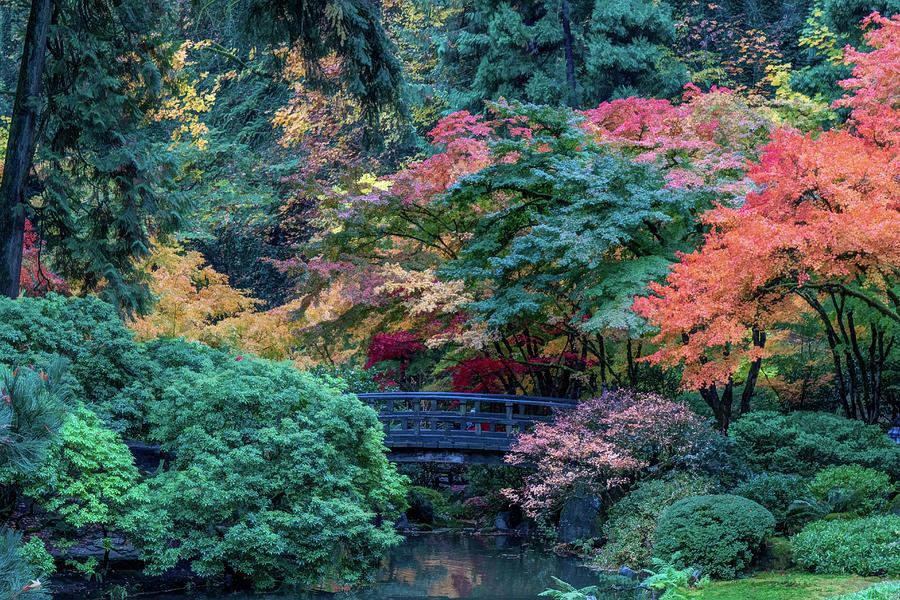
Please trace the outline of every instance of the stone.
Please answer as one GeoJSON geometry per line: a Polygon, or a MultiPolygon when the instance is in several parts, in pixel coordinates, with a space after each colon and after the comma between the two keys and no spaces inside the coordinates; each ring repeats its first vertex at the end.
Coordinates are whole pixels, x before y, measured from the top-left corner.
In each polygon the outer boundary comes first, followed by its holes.
{"type": "Polygon", "coordinates": [[[600,505],[599,499],[592,497],[580,497],[576,496],[567,501],[563,506],[560,516],[558,534],[561,541],[565,543],[571,543],[583,539],[596,537],[598,532],[596,523],[600,505]]]}
{"type": "Polygon", "coordinates": [[[506,511],[499,513],[494,520],[494,525],[498,530],[505,531],[511,530],[510,523],[510,513],[506,511]]]}
{"type": "MultiPolygon", "coordinates": [[[[92,556],[102,563],[106,551],[103,544],[103,536],[98,534],[91,534],[78,539],[75,545],[62,550],[51,544],[49,548],[50,554],[56,557],[62,557],[83,560],[92,556]]],[[[112,545],[110,556],[110,562],[137,562],[140,558],[139,552],[128,540],[118,533],[113,533],[109,535],[112,545]]]]}
{"type": "Polygon", "coordinates": [[[536,534],[536,528],[535,523],[529,520],[525,520],[520,523],[515,527],[515,531],[517,535],[521,536],[526,538],[531,537],[536,534]]]}

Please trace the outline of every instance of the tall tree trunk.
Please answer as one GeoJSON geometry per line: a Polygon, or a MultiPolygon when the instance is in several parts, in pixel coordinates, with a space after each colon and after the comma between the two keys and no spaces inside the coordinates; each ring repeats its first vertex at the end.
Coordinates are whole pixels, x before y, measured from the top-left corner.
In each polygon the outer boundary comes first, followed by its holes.
{"type": "Polygon", "coordinates": [[[36,142],[36,127],[39,110],[38,101],[45,62],[49,26],[51,21],[52,0],[32,0],[25,37],[20,70],[10,127],[2,180],[0,184],[0,252],[0,294],[13,298],[17,297],[19,292],[25,221],[25,195],[27,179],[32,165],[36,142]]]}
{"type": "Polygon", "coordinates": [[[569,90],[569,104],[572,108],[576,108],[576,85],[572,35],[569,14],[569,4],[567,0],[562,0],[560,7],[560,17],[563,29],[566,65],[566,79],[569,90]]]}
{"type": "MultiPolygon", "coordinates": [[[[750,409],[750,403],[754,393],[761,366],[761,357],[752,362],[743,388],[739,410],[740,415],[746,414],[750,409]]],[[[766,342],[766,332],[754,329],[752,333],[752,339],[754,347],[763,348],[766,342]]]]}

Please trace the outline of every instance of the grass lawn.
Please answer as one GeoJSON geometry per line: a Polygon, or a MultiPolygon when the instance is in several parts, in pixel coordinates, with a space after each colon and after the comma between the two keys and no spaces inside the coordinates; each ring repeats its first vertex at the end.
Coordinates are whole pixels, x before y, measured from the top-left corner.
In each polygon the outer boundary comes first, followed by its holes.
{"type": "Polygon", "coordinates": [[[872,577],[832,575],[816,575],[805,573],[779,572],[764,572],[745,579],[711,583],[701,590],[687,592],[687,597],[705,600],[815,600],[853,592],[870,587],[883,579],[872,577]]]}

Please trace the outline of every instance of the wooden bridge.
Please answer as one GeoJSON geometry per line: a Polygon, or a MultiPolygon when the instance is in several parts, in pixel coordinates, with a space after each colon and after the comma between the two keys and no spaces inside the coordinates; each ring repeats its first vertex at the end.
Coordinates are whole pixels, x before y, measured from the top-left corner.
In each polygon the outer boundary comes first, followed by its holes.
{"type": "Polygon", "coordinates": [[[376,410],[385,430],[385,444],[391,451],[388,458],[396,462],[414,462],[500,464],[504,454],[508,452],[515,433],[529,430],[536,422],[549,421],[555,411],[573,407],[578,400],[568,399],[505,395],[430,392],[359,393],[358,397],[376,410]]]}

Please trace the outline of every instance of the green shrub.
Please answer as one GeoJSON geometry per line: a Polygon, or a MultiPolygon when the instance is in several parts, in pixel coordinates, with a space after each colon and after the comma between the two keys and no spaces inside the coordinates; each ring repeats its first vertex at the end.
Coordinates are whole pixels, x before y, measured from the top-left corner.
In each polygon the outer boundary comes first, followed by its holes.
{"type": "Polygon", "coordinates": [[[900,596],[900,582],[885,582],[857,592],[845,595],[830,598],[829,600],[897,600],[900,596]]]}
{"type": "Polygon", "coordinates": [[[765,538],[774,532],[775,520],[771,513],[756,502],[738,496],[724,494],[692,497],[677,501],[662,512],[654,537],[653,555],[658,558],[678,568],[697,566],[712,577],[734,578],[750,564],[765,538]]]}
{"type": "Polygon", "coordinates": [[[435,522],[446,521],[449,513],[449,500],[441,491],[421,486],[409,486],[406,498],[408,506],[406,513],[411,521],[430,524],[435,522]]]}
{"type": "Polygon", "coordinates": [[[734,441],[726,435],[716,432],[708,437],[705,443],[697,454],[690,457],[687,462],[689,467],[697,473],[713,478],[724,489],[730,489],[752,475],[752,471],[736,455],[734,441]]]}
{"type": "Polygon", "coordinates": [[[788,570],[793,564],[793,553],[790,540],[782,537],[772,537],[767,540],[768,560],[766,567],[769,570],[788,570]]]}
{"type": "Polygon", "coordinates": [[[636,569],[646,566],[650,561],[653,539],[659,517],[663,510],[675,502],[692,496],[705,495],[716,491],[716,485],[711,478],[696,477],[686,474],[678,474],[668,479],[648,481],[639,485],[610,508],[607,514],[608,518],[603,527],[603,534],[607,540],[598,558],[599,562],[606,566],[616,568],[626,565],[636,569]]]}
{"type": "Polygon", "coordinates": [[[820,470],[810,483],[810,490],[814,498],[821,502],[826,500],[832,490],[837,490],[847,498],[846,510],[864,516],[887,511],[890,503],[889,498],[896,488],[891,482],[888,474],[878,470],[854,465],[843,465],[820,470]]]}
{"type": "Polygon", "coordinates": [[[771,512],[776,521],[776,530],[786,532],[797,526],[796,520],[789,513],[789,508],[794,501],[809,495],[809,484],[807,480],[796,475],[790,475],[779,473],[762,473],[748,479],[736,487],[731,493],[754,501],[761,505],[771,512]]]}
{"type": "Polygon", "coordinates": [[[841,519],[817,521],[809,524],[799,533],[791,538],[795,562],[800,566],[817,573],[854,573],[859,575],[900,574],[900,516],[890,515],[847,520],[841,519]]]}
{"type": "Polygon", "coordinates": [[[387,547],[399,541],[391,526],[404,503],[404,481],[387,459],[382,442],[384,433],[375,413],[352,395],[344,394],[286,363],[275,363],[253,358],[236,359],[215,351],[203,350],[201,360],[174,357],[167,388],[153,400],[148,414],[151,435],[176,455],[169,468],[132,489],[126,500],[134,508],[122,519],[123,527],[142,552],[148,571],[157,575],[185,559],[202,576],[219,575],[228,567],[250,578],[257,587],[271,587],[279,583],[313,586],[324,580],[352,583],[367,574],[381,559],[387,547]]]}
{"type": "Polygon", "coordinates": [[[730,427],[729,434],[735,441],[735,447],[739,457],[756,472],[769,471],[798,474],[809,477],[824,467],[848,464],[855,464],[887,471],[895,480],[900,478],[900,447],[888,438],[880,427],[826,413],[810,412],[795,412],[785,415],[769,411],[748,413],[730,427]]]}
{"type": "Polygon", "coordinates": [[[48,577],[56,572],[56,565],[53,557],[47,550],[44,542],[39,536],[33,536],[19,546],[18,551],[19,556],[31,567],[36,579],[48,577]]]}
{"type": "Polygon", "coordinates": [[[45,298],[0,299],[0,364],[29,365],[46,370],[56,356],[64,357],[70,363],[67,382],[74,396],[85,401],[89,407],[117,430],[123,430],[140,423],[147,398],[144,383],[152,367],[113,307],[93,296],[82,298],[65,298],[52,293],[45,298]]]}
{"type": "Polygon", "coordinates": [[[138,473],[131,453],[118,434],[106,428],[98,417],[85,408],[68,412],[58,438],[41,468],[33,475],[25,489],[26,494],[39,500],[44,509],[58,513],[68,523],[76,528],[91,524],[114,525],[124,508],[123,497],[138,481],[138,473]]]}

